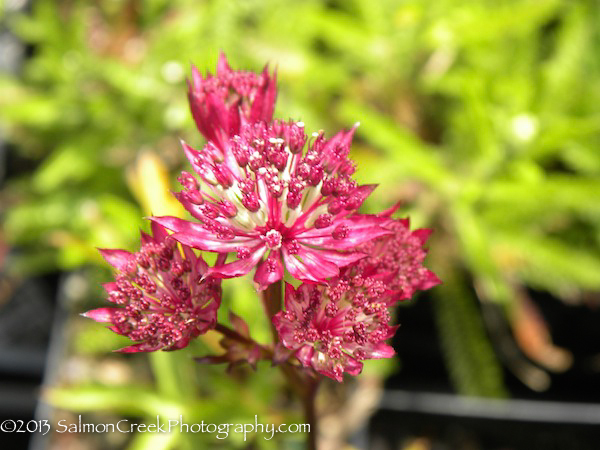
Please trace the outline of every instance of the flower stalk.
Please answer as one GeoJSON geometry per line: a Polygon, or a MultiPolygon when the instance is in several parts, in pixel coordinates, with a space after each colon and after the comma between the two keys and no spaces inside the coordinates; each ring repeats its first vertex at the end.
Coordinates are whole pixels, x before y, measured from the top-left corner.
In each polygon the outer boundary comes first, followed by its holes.
{"type": "Polygon", "coordinates": [[[269,321],[275,345],[279,342],[279,336],[276,328],[273,322],[273,318],[281,311],[283,287],[282,281],[280,280],[270,285],[266,290],[262,292],[262,300],[265,312],[269,321]]]}

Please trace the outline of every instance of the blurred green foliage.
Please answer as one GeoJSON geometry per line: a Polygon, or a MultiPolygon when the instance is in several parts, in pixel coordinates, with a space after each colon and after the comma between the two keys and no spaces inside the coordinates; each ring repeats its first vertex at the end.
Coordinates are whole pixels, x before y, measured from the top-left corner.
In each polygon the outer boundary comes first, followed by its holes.
{"type": "MultiPolygon", "coordinates": [[[[183,164],[177,138],[201,145],[187,109],[184,81],[191,61],[202,70],[214,67],[219,49],[226,52],[234,68],[260,69],[265,62],[277,67],[280,88],[276,116],[303,120],[309,130],[324,129],[329,133],[361,121],[353,151],[360,181],[380,184],[366,208],[372,212],[401,199],[415,226],[435,227],[429,262],[446,283],[433,291],[437,321],[451,376],[458,390],[471,395],[504,396],[496,329],[481,311],[499,313],[526,356],[508,363],[511,369],[534,389],[544,388],[544,381],[526,374],[540,372],[531,362],[552,369],[545,353],[555,349],[543,323],[527,312],[526,288],[546,291],[560,299],[579,302],[585,292],[600,290],[600,4],[587,0],[477,0],[335,1],[232,0],[67,1],[37,0],[29,14],[0,13],[0,18],[33,49],[19,77],[0,77],[0,120],[26,169],[11,176],[1,193],[4,235],[17,250],[19,271],[70,269],[99,262],[94,246],[134,248],[142,212],[126,183],[125,168],[132,165],[138,153],[149,148],[159,153],[174,177],[183,164]],[[540,346],[529,347],[518,336],[522,326],[535,330],[540,346]]],[[[236,300],[240,312],[252,314],[245,302],[248,292],[236,300]]],[[[71,392],[64,404],[89,397],[71,392]]]]}

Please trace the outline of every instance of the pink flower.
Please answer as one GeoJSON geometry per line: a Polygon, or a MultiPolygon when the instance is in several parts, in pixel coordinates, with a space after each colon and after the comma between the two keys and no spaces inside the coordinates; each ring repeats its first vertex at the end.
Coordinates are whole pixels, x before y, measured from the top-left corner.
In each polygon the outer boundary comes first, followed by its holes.
{"type": "Polygon", "coordinates": [[[211,278],[203,279],[208,267],[202,258],[195,255],[192,249],[184,245],[180,248],[163,227],[153,222],[152,227],[153,237],[142,232],[140,252],[132,253],[122,250],[100,250],[105,259],[119,271],[114,281],[104,285],[108,294],[108,300],[120,306],[115,308],[101,308],[89,311],[83,315],[99,322],[111,322],[110,330],[128,337],[137,343],[118,351],[125,353],[180,349],[188,345],[190,340],[213,328],[216,323],[216,313],[221,301],[221,291],[220,282],[211,278]]]}
{"type": "Polygon", "coordinates": [[[227,279],[244,275],[257,267],[254,279],[262,289],[283,278],[284,265],[292,276],[302,281],[321,282],[339,274],[339,269],[364,257],[365,253],[355,249],[369,240],[391,233],[380,226],[390,220],[384,217],[354,214],[376,185],[358,186],[351,176],[356,168],[348,156],[354,129],[340,132],[328,140],[321,133],[314,133],[308,144],[302,122],[276,122],[269,124],[262,122],[242,125],[239,134],[230,139],[222,150],[209,142],[200,152],[182,144],[192,167],[209,189],[200,190],[196,178],[185,171],[179,179],[184,189],[175,196],[198,222],[192,222],[173,217],[153,217],[154,221],[175,232],[172,237],[186,245],[206,251],[235,254],[234,260],[226,263],[225,258],[206,274],[227,279]]]}
{"type": "Polygon", "coordinates": [[[393,336],[397,327],[387,325],[390,320],[389,308],[394,302],[390,297],[383,280],[370,277],[363,277],[358,274],[351,276],[350,272],[332,280],[328,286],[304,283],[297,289],[286,283],[285,311],[281,311],[272,318],[283,346],[293,351],[303,366],[312,368],[322,374],[341,382],[344,372],[357,376],[362,370],[363,364],[361,360],[387,358],[393,356],[395,352],[385,341],[393,336]]]}
{"type": "MultiPolygon", "coordinates": [[[[440,283],[437,276],[422,265],[427,251],[422,247],[432,231],[424,228],[410,232],[408,219],[388,220],[384,227],[392,232],[363,243],[357,247],[368,256],[341,270],[340,276],[330,280],[326,286],[303,283],[296,291],[291,285],[286,285],[285,309],[274,316],[273,321],[284,347],[293,351],[303,365],[340,382],[344,372],[357,376],[362,370],[362,360],[392,357],[395,351],[384,342],[393,336],[397,327],[388,325],[390,318],[389,309],[399,301],[410,298],[416,291],[428,289],[440,283]]],[[[394,209],[379,216],[386,219],[394,209]]]]}
{"type": "Polygon", "coordinates": [[[357,263],[357,267],[361,270],[364,275],[371,276],[381,274],[389,274],[389,289],[394,290],[399,301],[411,298],[417,290],[428,290],[441,282],[433,272],[422,266],[428,251],[423,246],[433,230],[429,229],[418,229],[410,232],[409,219],[390,220],[384,227],[392,233],[361,244],[359,250],[369,255],[357,263]]]}
{"type": "Polygon", "coordinates": [[[276,75],[269,75],[267,66],[260,75],[251,72],[231,70],[225,55],[221,53],[218,60],[216,77],[209,74],[204,78],[196,68],[192,65],[192,80],[188,84],[188,96],[192,115],[200,132],[210,141],[220,148],[224,148],[226,141],[231,137],[238,133],[242,123],[247,122],[253,123],[259,121],[271,122],[273,116],[276,94],[276,75]]]}

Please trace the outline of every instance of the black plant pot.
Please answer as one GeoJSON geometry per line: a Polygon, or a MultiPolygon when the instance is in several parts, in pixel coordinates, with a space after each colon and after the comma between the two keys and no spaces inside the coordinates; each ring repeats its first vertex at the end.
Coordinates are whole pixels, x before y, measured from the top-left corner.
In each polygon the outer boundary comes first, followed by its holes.
{"type": "MultiPolygon", "coordinates": [[[[57,276],[47,276],[28,279],[20,284],[0,304],[0,422],[7,420],[23,420],[25,424],[30,420],[34,419],[40,385],[42,381],[51,332],[55,318],[57,276]]],[[[23,432],[0,433],[0,448],[26,448],[32,434],[23,432]]],[[[10,283],[5,280],[4,289],[5,294],[10,290],[10,283]]]]}
{"type": "Polygon", "coordinates": [[[532,450],[566,449],[589,450],[600,448],[600,373],[589,364],[600,351],[600,331],[596,325],[600,320],[600,313],[584,306],[572,307],[539,293],[532,293],[533,297],[552,330],[555,342],[570,349],[574,353],[575,363],[566,373],[552,375],[552,384],[546,392],[532,392],[508,372],[504,373],[511,399],[499,400],[462,397],[454,394],[445,368],[433,319],[432,303],[423,299],[409,308],[402,310],[402,326],[398,332],[395,346],[402,362],[403,370],[389,379],[377,413],[370,419],[367,449],[383,450],[403,448],[412,442],[421,445],[414,448],[491,450],[523,449],[532,450]]]}

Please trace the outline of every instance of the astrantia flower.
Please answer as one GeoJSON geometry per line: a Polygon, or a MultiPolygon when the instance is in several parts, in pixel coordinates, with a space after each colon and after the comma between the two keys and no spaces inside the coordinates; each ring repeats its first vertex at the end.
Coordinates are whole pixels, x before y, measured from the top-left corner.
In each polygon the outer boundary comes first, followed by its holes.
{"type": "Polygon", "coordinates": [[[355,169],[348,155],[354,129],[339,133],[327,140],[322,133],[315,133],[308,143],[302,123],[276,121],[270,125],[263,122],[242,125],[239,134],[230,139],[222,151],[210,142],[199,152],[183,144],[187,156],[193,168],[211,191],[201,190],[195,177],[185,171],[180,178],[184,190],[175,195],[198,222],[192,222],[173,217],[156,217],[151,219],[174,231],[173,238],[186,245],[208,251],[236,254],[235,260],[210,268],[208,274],[218,277],[227,278],[245,275],[257,266],[254,279],[262,289],[283,277],[284,265],[292,276],[302,281],[319,282],[338,275],[339,269],[366,256],[355,247],[390,232],[380,227],[388,218],[354,214],[376,185],[359,186],[351,177],[355,169]]]}
{"type": "Polygon", "coordinates": [[[432,229],[418,229],[411,232],[409,219],[389,220],[385,227],[392,233],[361,244],[358,248],[369,256],[357,262],[357,267],[364,275],[371,276],[382,274],[389,274],[388,288],[395,291],[398,300],[410,299],[416,291],[429,289],[439,284],[441,280],[431,271],[422,265],[427,254],[427,249],[423,247],[431,233],[432,229]]]}
{"type": "Polygon", "coordinates": [[[207,271],[207,265],[201,257],[196,256],[193,250],[185,245],[179,246],[160,225],[152,223],[153,236],[142,233],[140,252],[132,253],[122,250],[100,250],[107,261],[118,270],[115,281],[104,285],[108,294],[108,300],[120,306],[115,308],[101,308],[87,312],[83,315],[99,322],[107,322],[113,324],[108,328],[117,333],[128,337],[137,344],[119,350],[123,352],[145,352],[159,350],[175,350],[187,346],[190,340],[213,328],[216,323],[216,315],[221,299],[220,281],[210,278],[202,280],[207,271]]]}
{"type": "MultiPolygon", "coordinates": [[[[408,219],[388,220],[384,227],[392,233],[358,245],[368,256],[341,270],[340,276],[330,280],[326,286],[303,284],[296,290],[290,285],[286,285],[285,310],[276,314],[273,321],[282,343],[287,349],[292,350],[303,365],[341,382],[344,371],[356,376],[362,369],[362,360],[392,357],[395,351],[384,342],[394,335],[396,328],[388,324],[390,317],[389,308],[401,300],[410,298],[416,291],[428,289],[440,283],[436,275],[422,265],[427,251],[423,246],[431,231],[425,228],[410,232],[408,219]]],[[[389,217],[388,213],[379,217],[389,217]]]]}
{"type": "Polygon", "coordinates": [[[188,97],[192,114],[198,128],[207,140],[222,148],[228,139],[238,133],[242,122],[272,121],[276,95],[276,74],[270,75],[266,66],[261,74],[244,71],[235,71],[231,69],[227,62],[225,55],[221,53],[218,60],[216,76],[208,74],[204,78],[196,68],[192,66],[192,79],[189,85],[188,97]]]}
{"type": "Polygon", "coordinates": [[[388,294],[384,280],[358,275],[350,276],[349,272],[331,281],[329,286],[303,283],[297,290],[286,283],[285,311],[281,311],[274,316],[273,321],[283,345],[294,352],[296,356],[305,367],[311,367],[318,372],[338,381],[342,381],[344,372],[354,375],[361,373],[364,359],[379,359],[394,356],[394,349],[384,342],[395,334],[396,327],[389,326],[390,316],[388,309],[394,302],[388,294]]]}

